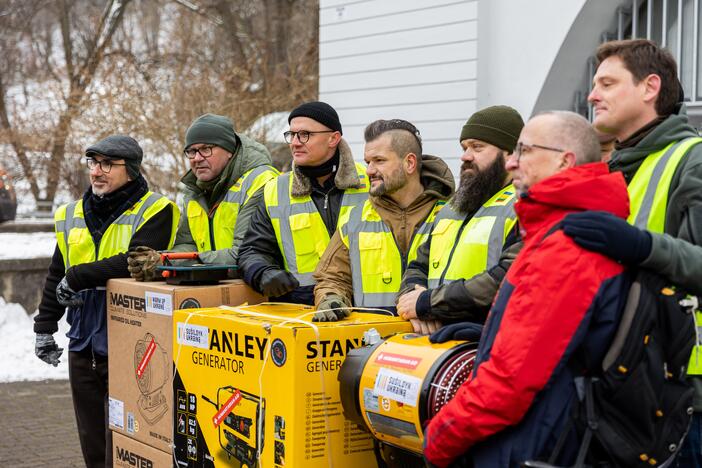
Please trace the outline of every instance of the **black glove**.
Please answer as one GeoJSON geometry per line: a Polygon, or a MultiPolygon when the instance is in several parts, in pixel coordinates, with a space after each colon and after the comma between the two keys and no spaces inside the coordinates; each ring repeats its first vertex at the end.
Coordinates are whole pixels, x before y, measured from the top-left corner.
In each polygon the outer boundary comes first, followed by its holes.
{"type": "Polygon", "coordinates": [[[350,310],[343,307],[348,307],[341,296],[330,294],[325,297],[323,301],[319,304],[317,308],[319,311],[314,314],[312,322],[338,321],[350,315],[350,310]]]}
{"type": "Polygon", "coordinates": [[[65,307],[75,307],[79,306],[83,304],[83,299],[80,294],[74,291],[68,284],[67,278],[64,276],[62,280],[58,284],[56,288],[56,297],[58,302],[65,307]]]}
{"type": "Polygon", "coordinates": [[[268,269],[261,275],[260,286],[262,294],[269,297],[278,297],[294,290],[299,286],[298,280],[290,273],[284,270],[272,269],[268,269]]]}
{"type": "Polygon", "coordinates": [[[36,333],[35,350],[35,355],[48,364],[50,364],[56,367],[60,361],[59,359],[63,351],[63,348],[58,347],[54,339],[52,334],[36,333]]]}
{"type": "Polygon", "coordinates": [[[430,343],[443,343],[450,340],[462,340],[475,342],[479,340],[482,332],[483,326],[479,324],[471,322],[460,322],[444,326],[429,336],[430,343]]]}
{"type": "Polygon", "coordinates": [[[562,221],[562,226],[564,233],[571,237],[580,246],[592,251],[601,253],[612,259],[619,261],[625,264],[638,265],[650,255],[652,246],[652,239],[649,233],[629,224],[624,220],[610,213],[601,211],[586,211],[586,212],[568,214],[562,221]]]}

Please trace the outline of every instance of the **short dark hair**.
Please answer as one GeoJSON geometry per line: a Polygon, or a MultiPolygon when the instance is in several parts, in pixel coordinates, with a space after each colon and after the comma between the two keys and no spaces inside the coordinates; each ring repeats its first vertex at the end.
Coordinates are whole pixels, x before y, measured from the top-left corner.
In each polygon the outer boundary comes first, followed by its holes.
{"type": "Polygon", "coordinates": [[[606,42],[600,45],[596,51],[597,67],[606,59],[613,56],[619,57],[628,71],[633,75],[634,83],[637,84],[647,76],[654,73],[661,78],[661,87],[655,105],[655,109],[658,115],[667,116],[674,112],[676,104],[684,99],[682,87],[677,76],[677,65],[675,59],[669,51],[658,46],[655,42],[645,39],[631,39],[606,42]]]}
{"type": "Polygon", "coordinates": [[[382,134],[389,133],[391,137],[391,149],[402,158],[409,153],[414,153],[417,157],[417,166],[421,169],[422,145],[420,131],[411,123],[405,120],[399,119],[384,120],[380,119],[373,122],[366,127],[364,132],[364,136],[366,143],[373,141],[380,137],[382,134]]]}

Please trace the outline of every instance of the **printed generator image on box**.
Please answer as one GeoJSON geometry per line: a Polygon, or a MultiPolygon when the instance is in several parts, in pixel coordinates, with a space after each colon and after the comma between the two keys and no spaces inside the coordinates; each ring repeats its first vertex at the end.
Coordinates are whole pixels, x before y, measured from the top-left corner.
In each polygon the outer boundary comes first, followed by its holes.
{"type": "Polygon", "coordinates": [[[176,370],[173,386],[175,406],[174,419],[174,456],[179,467],[355,467],[377,467],[373,447],[373,441],[369,434],[344,417],[337,378],[339,370],[348,352],[364,345],[364,334],[370,330],[384,337],[411,331],[411,325],[400,318],[379,314],[353,312],[347,319],[333,323],[311,323],[314,308],[295,304],[266,303],[258,305],[185,310],[174,312],[173,357],[176,370]]]}
{"type": "Polygon", "coordinates": [[[107,299],[109,354],[109,372],[112,377],[109,382],[109,429],[168,453],[172,453],[174,405],[172,385],[173,369],[173,311],[179,309],[211,306],[259,303],[264,299],[240,280],[231,280],[211,285],[172,285],[161,282],[137,282],[131,279],[109,280],[107,299]]]}

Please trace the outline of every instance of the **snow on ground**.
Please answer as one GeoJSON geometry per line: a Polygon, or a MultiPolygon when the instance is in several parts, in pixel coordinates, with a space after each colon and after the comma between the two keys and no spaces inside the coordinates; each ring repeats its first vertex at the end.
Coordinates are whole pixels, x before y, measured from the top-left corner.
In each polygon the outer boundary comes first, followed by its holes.
{"type": "Polygon", "coordinates": [[[56,238],[54,232],[37,232],[35,233],[0,233],[0,259],[15,259],[45,257],[52,257],[56,243],[56,238]]]}
{"type": "Polygon", "coordinates": [[[33,331],[33,316],[29,316],[21,305],[7,302],[0,296],[0,341],[3,345],[2,357],[0,361],[0,382],[11,382],[27,380],[62,379],[68,379],[68,368],[67,364],[68,354],[68,338],[65,336],[69,327],[64,317],[59,323],[59,330],[53,335],[59,347],[65,348],[57,368],[45,363],[36,357],[34,350],[35,335],[33,331]]]}

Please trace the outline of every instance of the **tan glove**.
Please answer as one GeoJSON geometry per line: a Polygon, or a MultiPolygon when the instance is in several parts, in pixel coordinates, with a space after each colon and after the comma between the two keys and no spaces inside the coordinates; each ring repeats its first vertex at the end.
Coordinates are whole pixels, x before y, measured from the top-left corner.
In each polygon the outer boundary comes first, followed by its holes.
{"type": "Polygon", "coordinates": [[[328,294],[320,303],[317,308],[318,312],[315,313],[312,322],[336,321],[340,320],[350,315],[350,309],[344,307],[349,307],[342,296],[333,294],[328,294]]]}
{"type": "Polygon", "coordinates": [[[138,281],[149,281],[160,278],[156,278],[156,267],[162,265],[161,256],[159,252],[148,247],[144,246],[139,246],[134,249],[129,251],[127,260],[128,264],[128,269],[132,278],[138,281]]]}

